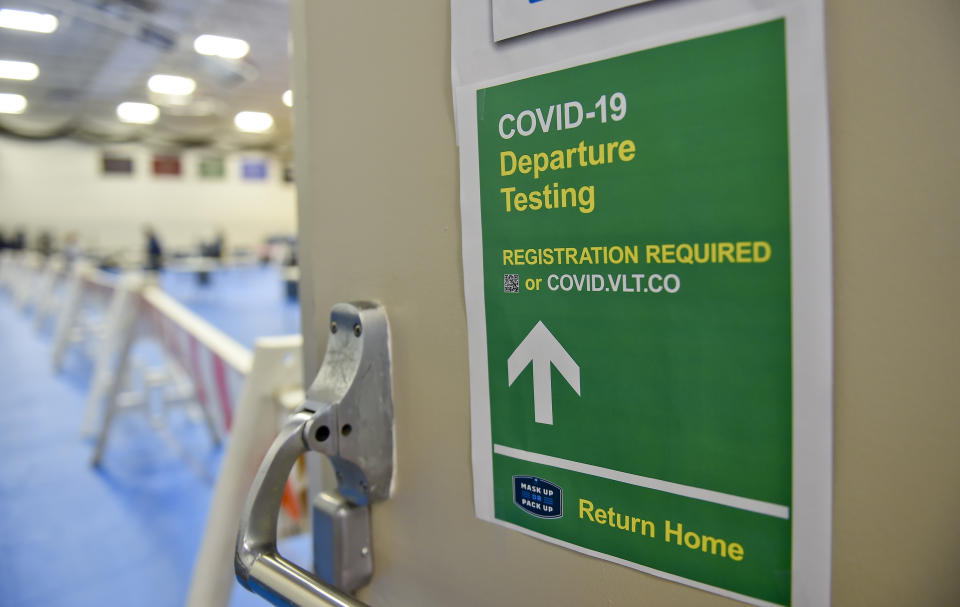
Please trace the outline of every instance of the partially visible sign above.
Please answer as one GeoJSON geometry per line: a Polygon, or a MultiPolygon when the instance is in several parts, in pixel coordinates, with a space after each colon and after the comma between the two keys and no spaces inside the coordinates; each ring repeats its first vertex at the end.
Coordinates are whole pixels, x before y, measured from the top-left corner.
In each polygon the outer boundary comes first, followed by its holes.
{"type": "Polygon", "coordinates": [[[644,3],[651,0],[492,0],[494,39],[498,41],[557,25],[574,21],[633,5],[644,3]]]}

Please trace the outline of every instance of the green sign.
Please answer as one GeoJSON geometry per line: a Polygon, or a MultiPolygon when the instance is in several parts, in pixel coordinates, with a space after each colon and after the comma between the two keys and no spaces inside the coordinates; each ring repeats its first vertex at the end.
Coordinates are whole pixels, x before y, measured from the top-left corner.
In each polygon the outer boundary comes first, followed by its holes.
{"type": "Polygon", "coordinates": [[[785,21],[775,21],[624,55],[476,90],[485,342],[489,398],[494,518],[578,549],[757,602],[791,603],[792,416],[790,191],[785,21]]]}
{"type": "Polygon", "coordinates": [[[200,158],[198,165],[198,173],[201,178],[223,178],[225,175],[225,166],[223,156],[214,156],[208,155],[200,158]]]}

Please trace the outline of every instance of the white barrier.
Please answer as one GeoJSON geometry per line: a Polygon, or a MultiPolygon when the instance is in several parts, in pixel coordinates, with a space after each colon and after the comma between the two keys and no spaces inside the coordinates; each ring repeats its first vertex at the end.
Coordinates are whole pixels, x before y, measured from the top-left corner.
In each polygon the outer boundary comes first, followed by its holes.
{"type": "Polygon", "coordinates": [[[14,251],[5,249],[0,251],[0,291],[10,291],[13,278],[15,261],[14,251]]]}
{"type": "MultiPolygon", "coordinates": [[[[134,400],[129,397],[136,397],[137,393],[130,390],[133,365],[131,350],[138,334],[139,298],[145,280],[140,274],[128,274],[118,280],[102,329],[101,339],[95,355],[94,373],[85,411],[83,426],[84,435],[91,436],[101,415],[101,429],[108,429],[119,408],[127,408],[133,405],[147,406],[147,397],[134,400]],[[109,405],[101,411],[100,406],[104,400],[109,405]]],[[[102,430],[99,435],[93,461],[98,463],[102,455],[106,439],[106,432],[102,430]]]]}
{"type": "MultiPolygon", "coordinates": [[[[241,511],[254,476],[279,427],[293,409],[303,402],[301,349],[303,340],[300,335],[258,338],[252,352],[188,310],[141,275],[129,274],[119,277],[98,271],[84,262],[76,262],[68,279],[54,332],[53,361],[58,370],[71,347],[80,346],[94,359],[94,374],[84,416],[84,433],[97,435],[92,464],[101,463],[116,415],[125,410],[147,410],[151,400],[197,407],[214,440],[230,435],[212,498],[204,537],[196,561],[187,604],[208,607],[226,607],[234,585],[233,555],[241,511]],[[134,359],[132,351],[138,339],[151,338],[161,346],[165,362],[161,370],[145,370],[134,359]]],[[[56,284],[56,268],[51,265],[44,273],[24,255],[0,254],[0,287],[21,294],[29,283],[38,303],[50,299],[56,284]]],[[[287,481],[280,521],[282,535],[301,530],[304,519],[305,470],[301,469],[287,481]]],[[[37,308],[38,315],[50,313],[48,308],[37,308]]]]}
{"type": "Polygon", "coordinates": [[[43,331],[50,318],[56,317],[64,299],[58,296],[61,285],[64,281],[67,267],[67,261],[62,255],[55,255],[48,258],[43,274],[40,278],[33,298],[34,306],[34,323],[36,331],[43,331]]]}
{"type": "Polygon", "coordinates": [[[33,296],[39,281],[44,261],[43,257],[37,253],[30,251],[26,251],[20,254],[18,262],[18,270],[13,287],[13,292],[15,304],[20,310],[27,310],[33,302],[33,296]]]}
{"type": "MultiPolygon", "coordinates": [[[[201,549],[196,560],[188,604],[206,606],[227,605],[234,583],[233,554],[242,506],[262,458],[283,421],[304,398],[301,383],[301,335],[258,338],[252,353],[141,277],[130,274],[118,282],[97,357],[93,384],[85,413],[85,426],[98,428],[92,464],[101,463],[116,415],[125,410],[150,402],[150,390],[160,389],[162,402],[182,401],[198,406],[214,438],[229,433],[230,438],[215,488],[201,549]],[[129,389],[135,368],[131,351],[137,339],[149,337],[161,345],[166,363],[164,371],[146,375],[139,391],[129,389]]],[[[298,532],[305,521],[303,493],[306,487],[303,470],[292,476],[285,490],[281,520],[282,533],[298,532]]]]}
{"type": "MultiPolygon", "coordinates": [[[[300,385],[302,337],[298,336],[260,339],[256,342],[250,374],[236,411],[234,427],[211,503],[202,544],[196,560],[186,605],[193,607],[226,607],[235,583],[234,560],[237,533],[244,504],[254,477],[266,452],[276,436],[279,421],[286,418],[290,411],[303,402],[303,391],[296,389],[282,391],[265,389],[269,385],[279,386],[278,377],[291,387],[300,385]],[[282,402],[282,407],[268,404],[282,402]]],[[[284,504],[287,508],[294,500],[289,482],[284,495],[284,504]]],[[[303,485],[291,488],[296,492],[303,491],[303,485]]]]}
{"type": "Polygon", "coordinates": [[[87,262],[77,261],[69,278],[63,300],[60,306],[54,336],[52,354],[54,370],[59,371],[62,367],[64,357],[70,346],[80,344],[85,346],[85,352],[92,355],[99,349],[99,340],[102,336],[106,319],[116,306],[114,302],[116,277],[96,269],[87,262]]]}
{"type": "MultiPolygon", "coordinates": [[[[143,337],[151,338],[162,347],[165,363],[163,368],[149,373],[141,387],[149,389],[159,386],[177,385],[178,400],[188,400],[200,406],[215,441],[231,430],[235,409],[253,367],[253,353],[195,314],[139,275],[130,274],[124,277],[118,284],[107,315],[100,348],[96,358],[93,383],[87,404],[85,429],[100,425],[98,448],[94,455],[94,464],[100,461],[104,444],[108,437],[111,418],[123,405],[124,387],[131,384],[131,374],[135,367],[130,353],[134,342],[143,337]],[[190,390],[185,393],[181,388],[185,377],[190,390]]],[[[271,342],[294,367],[292,376],[283,387],[299,386],[300,336],[291,339],[271,342]]],[[[271,377],[264,387],[273,393],[283,378],[271,377]]],[[[279,418],[270,424],[271,431],[278,427],[279,418]]],[[[147,398],[129,400],[130,404],[142,402],[147,398]]]]}
{"type": "Polygon", "coordinates": [[[0,287],[10,293],[16,306],[23,309],[29,301],[29,297],[33,292],[39,269],[42,265],[42,257],[32,251],[20,251],[4,250],[0,262],[0,287]]]}

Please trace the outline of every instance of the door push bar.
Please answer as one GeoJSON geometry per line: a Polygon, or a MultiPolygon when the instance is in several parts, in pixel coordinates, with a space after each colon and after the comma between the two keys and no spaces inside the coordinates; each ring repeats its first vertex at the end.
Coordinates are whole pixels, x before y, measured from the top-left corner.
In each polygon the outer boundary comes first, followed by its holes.
{"type": "Polygon", "coordinates": [[[339,303],[332,308],[330,330],[324,361],[301,406],[290,416],[265,456],[248,495],[238,534],[235,559],[236,576],[244,587],[277,605],[365,607],[349,594],[369,582],[373,573],[369,504],[389,498],[394,478],[395,451],[389,328],[384,308],[374,302],[339,303]],[[276,542],[278,514],[289,473],[299,457],[312,450],[329,456],[338,480],[337,492],[322,492],[314,502],[314,549],[316,574],[310,573],[278,554],[276,542]]]}

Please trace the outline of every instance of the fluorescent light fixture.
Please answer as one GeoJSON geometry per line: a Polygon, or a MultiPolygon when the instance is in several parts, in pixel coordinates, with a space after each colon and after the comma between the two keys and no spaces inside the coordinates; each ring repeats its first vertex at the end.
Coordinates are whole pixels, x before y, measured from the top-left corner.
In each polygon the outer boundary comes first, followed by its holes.
{"type": "Polygon", "coordinates": [[[0,78],[20,80],[32,80],[36,79],[39,73],[38,65],[28,62],[8,60],[0,60],[0,78]]]}
{"type": "Polygon", "coordinates": [[[27,101],[25,97],[18,94],[4,93],[0,93],[0,113],[15,114],[23,113],[27,106],[27,101]]]}
{"type": "Polygon", "coordinates": [[[249,111],[243,111],[236,114],[234,121],[236,127],[243,132],[259,133],[267,131],[272,127],[274,122],[272,117],[269,113],[249,111]]]}
{"type": "Polygon", "coordinates": [[[156,122],[159,116],[159,108],[153,104],[136,102],[123,102],[118,105],[116,109],[116,113],[119,119],[123,122],[139,124],[152,124],[156,122]]]}
{"type": "Polygon", "coordinates": [[[148,88],[155,93],[161,94],[181,96],[189,95],[195,91],[196,87],[196,82],[191,78],[186,77],[162,74],[157,74],[149,78],[148,83],[148,88]]]}
{"type": "Polygon", "coordinates": [[[289,107],[293,107],[293,95],[292,90],[288,90],[284,92],[282,96],[282,100],[285,105],[289,107]]]}
{"type": "Polygon", "coordinates": [[[9,9],[0,9],[0,27],[40,33],[50,33],[56,30],[58,26],[58,20],[56,16],[50,14],[19,10],[9,9]]]}
{"type": "Polygon", "coordinates": [[[206,34],[197,37],[194,42],[194,48],[197,53],[210,56],[216,56],[227,59],[238,59],[243,57],[248,54],[250,47],[248,43],[242,39],[206,34]]]}

